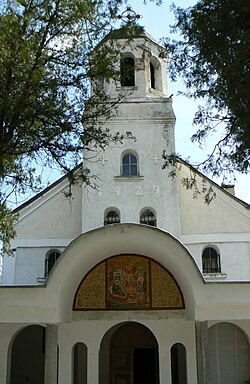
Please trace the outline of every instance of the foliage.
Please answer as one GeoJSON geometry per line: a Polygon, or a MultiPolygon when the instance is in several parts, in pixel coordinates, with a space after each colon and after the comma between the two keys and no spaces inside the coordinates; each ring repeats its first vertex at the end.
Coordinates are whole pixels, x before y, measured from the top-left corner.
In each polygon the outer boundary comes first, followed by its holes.
{"type": "MultiPolygon", "coordinates": [[[[36,0],[6,0],[0,7],[0,179],[0,240],[5,241],[12,235],[13,220],[8,209],[8,198],[16,193],[24,193],[29,189],[36,193],[42,185],[38,167],[58,167],[65,172],[74,167],[82,158],[82,150],[94,145],[103,148],[113,140],[121,140],[119,133],[113,134],[102,125],[115,113],[116,104],[122,99],[112,100],[99,85],[105,80],[116,79],[118,74],[117,68],[114,64],[118,53],[112,43],[96,46],[111,29],[113,21],[116,21],[119,9],[124,0],[36,0]],[[90,93],[90,83],[95,79],[94,92],[90,93]]],[[[81,178],[88,183],[89,177],[89,170],[82,168],[81,178]]]]}
{"type": "Polygon", "coordinates": [[[186,87],[185,95],[203,101],[194,118],[194,123],[200,127],[191,139],[202,144],[208,139],[210,134],[216,131],[220,133],[221,137],[215,146],[213,151],[205,161],[199,165],[203,172],[212,172],[212,176],[238,171],[242,173],[248,173],[250,166],[250,95],[249,91],[250,83],[250,2],[238,0],[199,0],[194,6],[186,9],[173,7],[176,19],[173,31],[181,33],[181,40],[175,41],[165,40],[165,46],[171,54],[170,67],[170,74],[173,79],[180,75],[184,79],[186,87]]]}
{"type": "Polygon", "coordinates": [[[17,216],[13,214],[11,210],[7,208],[6,203],[5,205],[4,203],[0,205],[0,238],[3,244],[2,249],[3,254],[7,254],[11,256],[12,252],[9,247],[10,241],[14,236],[14,224],[17,219],[17,216]]]}
{"type": "Polygon", "coordinates": [[[189,172],[186,177],[182,177],[180,181],[183,187],[187,190],[192,190],[194,200],[197,199],[201,196],[203,199],[205,204],[208,205],[216,198],[216,193],[213,187],[212,182],[195,168],[175,154],[168,154],[166,150],[163,153],[163,161],[164,159],[163,169],[171,169],[168,176],[173,180],[181,170],[184,165],[189,172]]]}

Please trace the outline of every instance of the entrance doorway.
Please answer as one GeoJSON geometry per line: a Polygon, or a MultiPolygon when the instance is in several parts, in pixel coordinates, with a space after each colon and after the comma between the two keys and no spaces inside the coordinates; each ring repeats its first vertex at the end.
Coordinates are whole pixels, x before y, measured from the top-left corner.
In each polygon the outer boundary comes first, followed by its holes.
{"type": "Polygon", "coordinates": [[[121,325],[114,333],[110,341],[110,379],[111,384],[159,384],[158,344],[154,336],[148,328],[138,323],[130,322],[121,325]]]}
{"type": "Polygon", "coordinates": [[[12,345],[10,353],[11,359],[10,375],[9,384],[44,384],[44,373],[45,351],[45,328],[38,325],[32,325],[24,328],[16,335],[12,345]]]}

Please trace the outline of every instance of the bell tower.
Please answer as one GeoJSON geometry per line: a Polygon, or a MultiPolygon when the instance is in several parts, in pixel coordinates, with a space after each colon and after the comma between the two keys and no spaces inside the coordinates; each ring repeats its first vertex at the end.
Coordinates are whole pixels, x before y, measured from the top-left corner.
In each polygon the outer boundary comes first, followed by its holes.
{"type": "Polygon", "coordinates": [[[129,35],[128,34],[127,30],[122,28],[113,32],[109,36],[112,41],[120,51],[120,56],[117,62],[117,69],[120,70],[120,84],[111,81],[104,83],[105,91],[115,97],[120,90],[125,93],[128,99],[135,98],[148,98],[167,97],[168,93],[166,72],[167,74],[167,58],[166,53],[162,47],[147,33],[142,29],[144,28],[135,25],[129,35]]]}
{"type": "Polygon", "coordinates": [[[132,36],[127,34],[122,28],[108,37],[119,49],[120,54],[117,60],[117,68],[120,72],[119,82],[115,81],[104,82],[102,85],[106,93],[116,99],[121,92],[124,97],[119,104],[115,117],[107,121],[106,126],[113,132],[118,132],[125,136],[123,143],[111,143],[105,150],[97,149],[84,153],[85,164],[96,177],[97,188],[85,188],[83,192],[83,212],[88,211],[88,218],[83,217],[83,232],[109,224],[122,223],[133,223],[154,225],[175,235],[179,236],[179,213],[177,183],[168,177],[170,169],[162,170],[163,163],[162,156],[164,149],[168,155],[175,151],[174,135],[175,117],[172,106],[172,100],[168,97],[167,76],[167,57],[162,48],[155,40],[139,26],[137,32],[132,36]],[[127,131],[131,132],[132,136],[126,137],[127,131]]]}

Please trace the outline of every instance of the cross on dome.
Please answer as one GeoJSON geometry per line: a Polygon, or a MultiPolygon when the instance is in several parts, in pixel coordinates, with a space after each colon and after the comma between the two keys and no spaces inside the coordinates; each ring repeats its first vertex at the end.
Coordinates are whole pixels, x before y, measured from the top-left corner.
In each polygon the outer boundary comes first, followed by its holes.
{"type": "Polygon", "coordinates": [[[138,19],[142,18],[142,16],[138,14],[133,10],[131,6],[127,6],[125,10],[118,16],[118,19],[120,19],[126,22],[126,23],[130,23],[136,21],[134,20],[138,19]]]}

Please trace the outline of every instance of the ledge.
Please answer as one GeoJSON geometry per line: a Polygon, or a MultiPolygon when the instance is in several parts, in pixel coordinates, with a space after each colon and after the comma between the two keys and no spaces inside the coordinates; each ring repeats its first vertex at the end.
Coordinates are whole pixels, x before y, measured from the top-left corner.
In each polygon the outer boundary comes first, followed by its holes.
{"type": "Polygon", "coordinates": [[[114,180],[117,181],[124,181],[122,182],[127,181],[131,182],[142,181],[144,178],[144,176],[114,176],[114,180]]]}
{"type": "Polygon", "coordinates": [[[118,91],[124,90],[127,91],[134,91],[138,89],[138,87],[136,86],[117,86],[116,89],[118,91]]]}
{"type": "Polygon", "coordinates": [[[37,280],[38,283],[40,283],[44,284],[46,282],[47,278],[48,277],[38,277],[37,280]]]}
{"type": "Polygon", "coordinates": [[[227,278],[227,274],[223,273],[203,273],[203,276],[205,280],[219,280],[227,278]]]}

